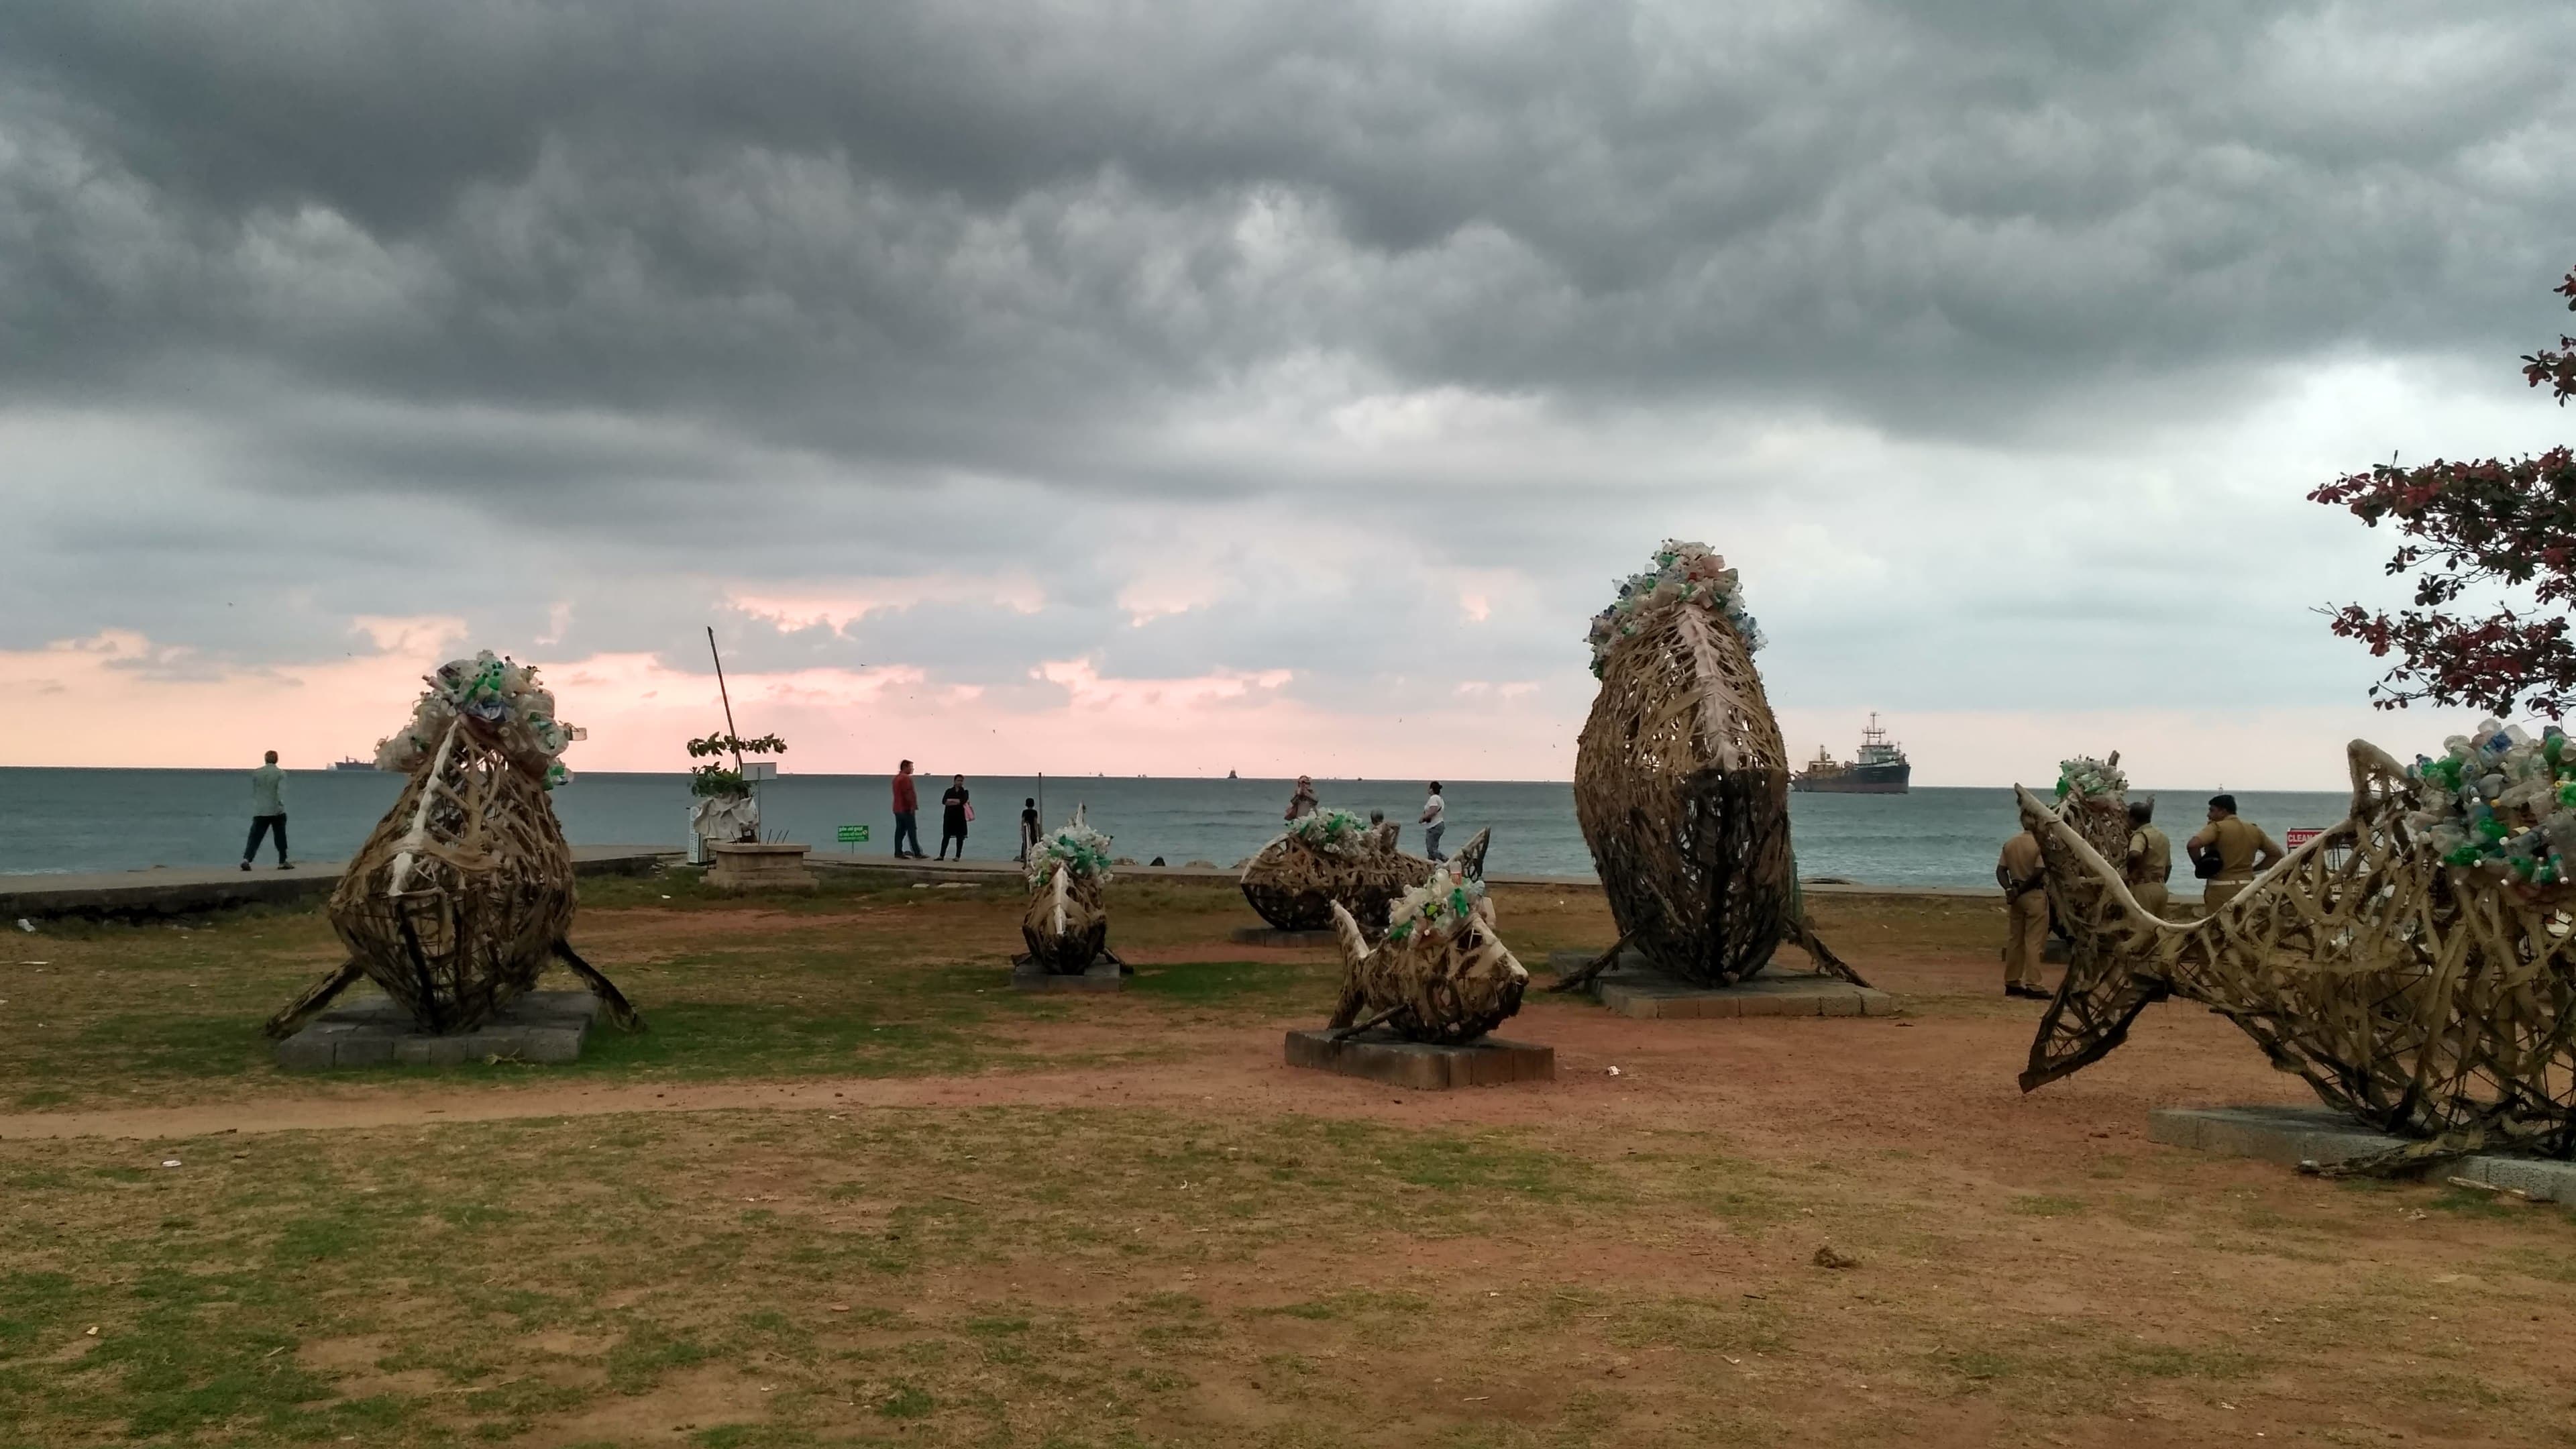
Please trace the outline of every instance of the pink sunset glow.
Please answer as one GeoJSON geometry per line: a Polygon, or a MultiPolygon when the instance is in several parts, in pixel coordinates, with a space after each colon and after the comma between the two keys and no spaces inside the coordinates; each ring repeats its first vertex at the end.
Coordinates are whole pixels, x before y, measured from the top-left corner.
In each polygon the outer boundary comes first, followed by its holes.
{"type": "MultiPolygon", "coordinates": [[[[728,674],[740,728],[788,739],[787,772],[884,774],[906,756],[933,772],[1289,776],[1568,779],[1591,681],[1461,683],[1399,717],[1358,706],[1325,710],[1295,695],[1293,670],[1225,671],[1162,679],[1105,679],[1091,659],[1044,661],[1013,691],[943,683],[915,664],[728,674]]],[[[277,748],[291,768],[314,768],[349,754],[364,757],[405,718],[422,673],[469,648],[455,619],[362,619],[351,630],[372,649],[336,659],[255,669],[215,668],[120,630],[29,651],[0,652],[0,685],[20,706],[0,717],[0,760],[26,765],[230,768],[277,748]]],[[[2406,756],[2470,722],[2455,712],[2376,713],[2365,708],[2328,706],[2233,713],[2146,710],[1921,712],[1890,720],[1918,760],[1918,786],[2050,781],[2060,757],[2117,750],[2141,787],[2343,788],[2342,742],[2358,735],[2406,756]]],[[[673,771],[687,767],[681,742],[724,725],[712,675],[682,671],[640,652],[554,659],[538,648],[519,654],[541,668],[565,718],[589,731],[566,759],[576,771],[673,771]]],[[[1779,706],[1788,745],[1802,761],[1820,745],[1847,756],[1859,723],[1848,711],[1779,706]]]]}

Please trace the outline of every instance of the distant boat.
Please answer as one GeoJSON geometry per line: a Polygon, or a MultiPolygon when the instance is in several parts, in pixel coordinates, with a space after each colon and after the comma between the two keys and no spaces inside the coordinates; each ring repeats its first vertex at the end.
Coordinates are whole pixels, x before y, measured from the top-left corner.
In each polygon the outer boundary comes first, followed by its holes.
{"type": "Polygon", "coordinates": [[[1230,769],[1226,778],[1229,780],[1234,780],[1238,778],[1236,771],[1230,769]]]}
{"type": "Polygon", "coordinates": [[[1818,758],[1792,777],[1791,789],[1803,793],[1908,793],[1911,766],[1900,745],[1890,742],[1873,712],[1854,763],[1839,763],[1820,745],[1818,758]]]}
{"type": "Polygon", "coordinates": [[[355,758],[343,758],[330,766],[333,771],[374,771],[377,767],[373,762],[360,760],[355,758]]]}

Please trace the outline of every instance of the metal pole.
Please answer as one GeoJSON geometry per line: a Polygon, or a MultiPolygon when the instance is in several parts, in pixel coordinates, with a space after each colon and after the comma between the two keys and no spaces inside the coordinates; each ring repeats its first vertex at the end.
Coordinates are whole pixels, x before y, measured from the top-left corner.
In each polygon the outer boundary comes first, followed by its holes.
{"type": "Polygon", "coordinates": [[[708,626],[706,631],[719,683],[720,692],[728,727],[727,731],[728,739],[737,741],[733,752],[738,774],[743,772],[743,764],[738,746],[738,734],[730,708],[729,696],[722,669],[721,660],[712,626],[708,626]]]}

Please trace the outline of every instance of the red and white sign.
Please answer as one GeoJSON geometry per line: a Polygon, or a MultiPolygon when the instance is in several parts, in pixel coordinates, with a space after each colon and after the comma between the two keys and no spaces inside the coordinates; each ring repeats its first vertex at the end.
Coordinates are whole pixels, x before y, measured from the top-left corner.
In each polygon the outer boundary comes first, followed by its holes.
{"type": "Polygon", "coordinates": [[[2285,831],[2286,849],[2296,850],[2324,832],[2318,828],[2290,828],[2285,831]]]}

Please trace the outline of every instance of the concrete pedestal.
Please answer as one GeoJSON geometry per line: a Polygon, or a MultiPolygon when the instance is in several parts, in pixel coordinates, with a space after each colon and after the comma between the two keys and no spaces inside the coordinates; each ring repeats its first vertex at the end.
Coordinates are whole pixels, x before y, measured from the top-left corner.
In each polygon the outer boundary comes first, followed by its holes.
{"type": "MultiPolygon", "coordinates": [[[[1899,1003],[1891,994],[1818,973],[1781,973],[1769,970],[1730,987],[1712,988],[1685,982],[1656,971],[1632,954],[1591,980],[1585,989],[1613,1013],[1636,1019],[1722,1018],[1774,1016],[1886,1016],[1895,1014],[1899,1003]]],[[[1551,953],[1548,964],[1560,974],[1587,966],[1598,953],[1562,951],[1551,953]]]]}
{"type": "Polygon", "coordinates": [[[276,1058],[282,1069],[305,1070],[398,1064],[453,1065],[495,1058],[545,1063],[569,1062],[578,1059],[600,1003],[589,991],[550,991],[526,993],[474,1031],[443,1035],[422,1033],[404,1007],[384,997],[330,1009],[275,1047],[276,1058]]]}
{"type": "Polygon", "coordinates": [[[1332,929],[1284,930],[1266,925],[1235,927],[1229,936],[1234,943],[1260,946],[1310,948],[1332,948],[1338,945],[1338,936],[1332,929]]]}
{"type": "MultiPolygon", "coordinates": [[[[2295,1166],[2305,1162],[2328,1164],[2389,1151],[2406,1145],[2404,1139],[2380,1133],[2333,1109],[2321,1105],[2154,1109],[2150,1112],[2149,1137],[2156,1142],[2295,1166]]],[[[2429,1174],[2521,1192],[2539,1201],[2576,1202],[2576,1161],[2479,1155],[2433,1164],[2429,1174]]]]}
{"type": "Polygon", "coordinates": [[[1095,962],[1081,974],[1054,973],[1033,962],[1015,962],[1012,980],[1013,989],[1027,991],[1117,992],[1123,988],[1123,970],[1116,961],[1102,960],[1095,962]]]}
{"type": "Polygon", "coordinates": [[[1316,1069],[1412,1089],[1433,1090],[1554,1079],[1553,1048],[1487,1037],[1458,1046],[1413,1043],[1380,1028],[1343,1040],[1330,1030],[1299,1030],[1286,1033],[1285,1056],[1288,1065],[1316,1069]]]}
{"type": "Polygon", "coordinates": [[[715,843],[708,847],[715,860],[705,879],[708,885],[719,889],[741,891],[772,889],[811,890],[817,884],[804,863],[810,847],[801,844],[715,843]]]}

